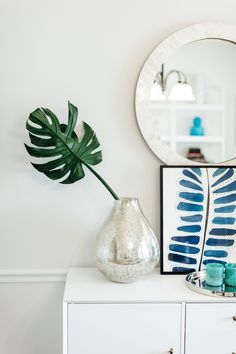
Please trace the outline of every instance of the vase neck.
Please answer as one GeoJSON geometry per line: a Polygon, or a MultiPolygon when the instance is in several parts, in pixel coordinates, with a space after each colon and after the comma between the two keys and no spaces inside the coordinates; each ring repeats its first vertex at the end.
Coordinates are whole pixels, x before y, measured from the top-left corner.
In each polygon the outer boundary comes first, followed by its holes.
{"type": "Polygon", "coordinates": [[[132,209],[133,210],[140,211],[139,200],[136,198],[122,198],[118,200],[115,200],[114,202],[114,206],[115,210],[120,211],[127,211],[132,209]]]}

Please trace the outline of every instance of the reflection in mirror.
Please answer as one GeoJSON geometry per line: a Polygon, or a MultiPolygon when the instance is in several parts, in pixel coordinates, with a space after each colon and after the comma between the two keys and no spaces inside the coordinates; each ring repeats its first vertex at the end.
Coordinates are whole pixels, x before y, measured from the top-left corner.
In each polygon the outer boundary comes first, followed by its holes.
{"type": "Polygon", "coordinates": [[[157,74],[153,82],[150,95],[150,100],[159,101],[166,100],[166,99],[178,101],[194,101],[195,99],[192,91],[192,87],[188,84],[186,75],[183,71],[177,70],[170,70],[165,76],[164,65],[163,63],[160,70],[157,74]],[[177,75],[177,82],[171,87],[171,91],[168,97],[167,94],[167,86],[168,80],[172,75],[177,75]]]}
{"type": "Polygon", "coordinates": [[[156,75],[153,80],[149,105],[150,105],[152,124],[156,137],[168,145],[175,152],[189,159],[200,162],[216,163],[228,160],[236,156],[235,102],[236,92],[236,45],[230,42],[216,39],[205,39],[199,41],[195,41],[176,50],[156,71],[156,75]]]}

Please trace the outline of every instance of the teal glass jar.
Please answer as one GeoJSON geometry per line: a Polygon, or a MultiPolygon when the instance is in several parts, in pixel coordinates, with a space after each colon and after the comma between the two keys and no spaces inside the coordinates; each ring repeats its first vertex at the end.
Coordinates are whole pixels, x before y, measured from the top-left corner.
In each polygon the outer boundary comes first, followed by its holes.
{"type": "Polygon", "coordinates": [[[224,281],[224,267],[222,264],[218,263],[210,263],[206,265],[206,284],[210,286],[217,287],[219,287],[223,285],[224,281]]]}
{"type": "Polygon", "coordinates": [[[224,287],[223,285],[219,286],[211,286],[207,284],[205,284],[205,289],[210,290],[216,292],[223,292],[224,288],[224,287]]]}
{"type": "Polygon", "coordinates": [[[236,286],[231,286],[225,285],[225,292],[227,292],[236,293],[236,286]]]}
{"type": "Polygon", "coordinates": [[[225,284],[229,286],[235,287],[236,285],[236,263],[227,263],[225,267],[225,284]]]}

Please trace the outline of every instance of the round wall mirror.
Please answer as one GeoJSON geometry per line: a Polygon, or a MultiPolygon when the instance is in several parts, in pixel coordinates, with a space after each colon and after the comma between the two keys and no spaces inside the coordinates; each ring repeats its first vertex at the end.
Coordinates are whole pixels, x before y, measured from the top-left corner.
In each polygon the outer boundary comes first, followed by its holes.
{"type": "Polygon", "coordinates": [[[137,118],[142,135],[153,152],[164,162],[168,164],[203,164],[207,163],[214,164],[224,163],[233,164],[236,157],[236,42],[236,26],[232,25],[207,23],[195,25],[176,32],[160,44],[149,57],[142,68],[137,84],[135,105],[137,118]]]}

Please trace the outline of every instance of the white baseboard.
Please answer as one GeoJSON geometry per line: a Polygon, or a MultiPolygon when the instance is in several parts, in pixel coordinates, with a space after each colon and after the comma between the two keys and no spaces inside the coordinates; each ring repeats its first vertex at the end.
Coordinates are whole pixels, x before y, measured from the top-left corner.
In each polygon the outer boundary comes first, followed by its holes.
{"type": "Polygon", "coordinates": [[[67,270],[65,269],[0,269],[0,283],[36,283],[61,282],[65,282],[67,270]]]}

